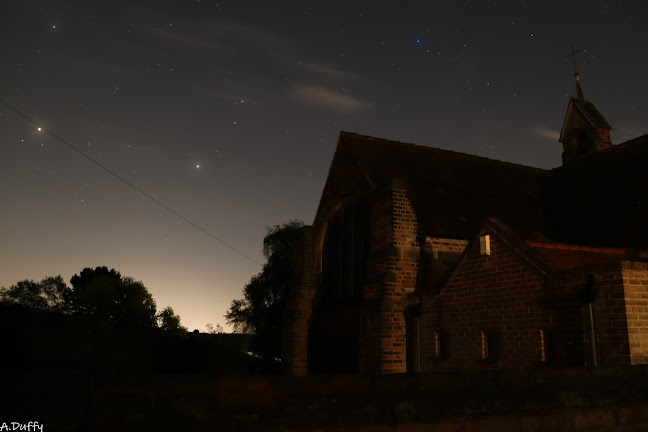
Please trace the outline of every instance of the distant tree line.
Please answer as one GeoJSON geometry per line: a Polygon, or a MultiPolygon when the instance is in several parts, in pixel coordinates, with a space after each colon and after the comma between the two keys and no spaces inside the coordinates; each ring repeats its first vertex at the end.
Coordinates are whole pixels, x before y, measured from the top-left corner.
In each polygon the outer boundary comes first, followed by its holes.
{"type": "Polygon", "coordinates": [[[142,283],[106,267],[86,268],[72,277],[68,286],[61,276],[47,277],[40,281],[22,280],[7,288],[0,288],[0,338],[4,355],[0,356],[0,369],[7,371],[16,370],[59,370],[88,372],[93,374],[158,372],[169,373],[246,373],[254,367],[250,362],[248,338],[223,334],[223,327],[208,325],[208,333],[190,332],[180,324],[180,317],[168,306],[159,312],[152,296],[142,283]]]}
{"type": "Polygon", "coordinates": [[[144,284],[130,277],[123,277],[116,270],[105,267],[96,267],[95,269],[87,268],[71,278],[71,288],[67,286],[61,276],[47,277],[38,282],[31,280],[23,280],[9,287],[0,289],[0,303],[12,304],[32,310],[48,311],[73,317],[86,318],[120,327],[159,328],[165,331],[179,333],[186,332],[187,329],[180,325],[180,318],[169,305],[158,313],[156,303],[144,284]]]}

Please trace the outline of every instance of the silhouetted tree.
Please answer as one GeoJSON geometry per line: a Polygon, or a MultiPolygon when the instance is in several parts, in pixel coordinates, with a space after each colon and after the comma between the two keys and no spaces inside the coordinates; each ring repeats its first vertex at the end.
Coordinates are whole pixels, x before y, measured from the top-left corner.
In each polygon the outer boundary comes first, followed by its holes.
{"type": "Polygon", "coordinates": [[[156,305],[151,295],[141,282],[129,277],[122,277],[118,271],[104,267],[98,267],[94,269],[88,268],[83,269],[80,274],[72,277],[71,282],[73,289],[70,294],[70,302],[75,314],[83,316],[89,316],[99,320],[107,321],[119,326],[134,326],[157,327],[156,305]]]}
{"type": "Polygon", "coordinates": [[[13,285],[8,289],[4,288],[0,291],[0,299],[7,302],[17,304],[31,309],[50,310],[57,312],[65,312],[68,310],[66,300],[70,294],[70,290],[63,280],[61,276],[47,277],[38,282],[31,280],[26,280],[20,281],[13,285]]]}
{"type": "Polygon", "coordinates": [[[252,348],[264,359],[265,367],[269,368],[276,358],[280,358],[282,313],[285,305],[285,293],[292,277],[292,255],[294,244],[303,226],[303,222],[297,221],[292,221],[269,228],[263,242],[263,252],[267,261],[260,273],[252,277],[244,289],[244,299],[233,300],[225,316],[228,324],[232,325],[235,331],[254,334],[252,348]]]}
{"type": "Polygon", "coordinates": [[[58,312],[69,312],[69,305],[67,301],[69,299],[71,291],[60,275],[53,277],[45,277],[40,283],[43,294],[48,304],[49,309],[58,312]]]}
{"type": "Polygon", "coordinates": [[[220,324],[216,324],[216,326],[210,323],[207,323],[206,326],[205,325],[208,334],[221,334],[225,333],[224,329],[223,328],[220,324]]]}
{"type": "Polygon", "coordinates": [[[187,329],[180,324],[181,320],[179,315],[176,315],[171,307],[167,306],[165,309],[160,312],[157,316],[158,324],[159,328],[165,331],[173,333],[186,333],[187,329]]]}
{"type": "Polygon", "coordinates": [[[129,326],[157,327],[157,313],[155,301],[142,282],[137,281],[130,277],[124,277],[118,291],[118,296],[116,300],[117,308],[117,314],[115,324],[129,326]]]}

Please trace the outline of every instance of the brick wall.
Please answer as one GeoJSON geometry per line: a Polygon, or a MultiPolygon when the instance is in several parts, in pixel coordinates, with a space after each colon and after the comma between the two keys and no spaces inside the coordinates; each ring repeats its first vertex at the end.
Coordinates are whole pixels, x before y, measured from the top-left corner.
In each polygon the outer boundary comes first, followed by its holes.
{"type": "Polygon", "coordinates": [[[587,278],[593,276],[598,293],[592,304],[594,331],[596,343],[595,347],[598,365],[633,364],[648,363],[648,264],[635,262],[621,262],[604,267],[586,268],[565,272],[555,277],[553,283],[557,291],[569,294],[578,302],[569,314],[573,317],[579,316],[577,322],[573,319],[570,327],[561,322],[557,323],[565,328],[565,333],[574,333],[573,324],[577,324],[580,330],[583,349],[583,365],[593,365],[588,306],[583,299],[583,293],[587,286],[587,278]]]}
{"type": "Polygon", "coordinates": [[[422,243],[421,253],[419,263],[419,271],[416,283],[415,294],[412,298],[414,302],[418,302],[419,296],[427,296],[436,294],[440,288],[439,283],[447,278],[451,269],[452,269],[463,253],[469,241],[460,239],[456,239],[433,237],[426,237],[422,243]]]}
{"type": "MultiPolygon", "coordinates": [[[[627,321],[623,280],[620,265],[615,265],[606,270],[600,269],[594,274],[599,292],[597,297],[592,304],[598,361],[599,365],[616,364],[630,364],[630,348],[628,344],[627,321]]],[[[591,341],[588,332],[585,336],[586,353],[591,351],[591,341]]],[[[585,328],[589,328],[587,313],[584,306],[583,311],[583,324],[585,328]]],[[[591,361],[587,355],[585,364],[591,365],[591,361]]]]}
{"type": "MultiPolygon", "coordinates": [[[[629,262],[563,271],[551,271],[526,258],[505,240],[489,231],[487,227],[481,234],[491,234],[491,256],[480,256],[479,241],[472,242],[451,278],[439,294],[423,296],[422,315],[410,314],[408,320],[408,353],[419,356],[417,343],[420,339],[421,370],[490,369],[514,369],[530,367],[540,362],[591,366],[593,362],[590,318],[587,300],[588,279],[592,277],[598,293],[592,304],[596,358],[598,365],[639,364],[648,362],[648,263],[629,262]]],[[[418,370],[418,359],[409,362],[418,370]]],[[[409,303],[418,303],[419,299],[412,296],[409,303]]]]}
{"type": "MultiPolygon", "coordinates": [[[[561,308],[563,320],[558,322],[564,333],[572,336],[573,344],[582,343],[582,363],[589,366],[593,365],[589,313],[587,304],[584,298],[588,283],[588,278],[593,276],[598,293],[592,304],[597,361],[598,365],[619,364],[630,364],[630,352],[628,342],[623,282],[619,263],[597,268],[584,268],[560,273],[553,278],[554,293],[561,293],[572,298],[572,308],[564,307],[564,302],[558,302],[557,306],[561,308]],[[574,334],[579,330],[579,335],[574,334]]],[[[558,294],[554,298],[559,298],[558,294]]]]}
{"type": "Polygon", "coordinates": [[[622,273],[625,302],[625,307],[627,322],[627,328],[630,352],[630,364],[635,364],[648,363],[648,263],[628,262],[622,262],[622,273]]]}
{"type": "Polygon", "coordinates": [[[425,245],[430,247],[431,251],[437,255],[438,255],[436,259],[442,259],[443,254],[462,254],[469,242],[469,241],[461,239],[455,239],[435,237],[426,237],[425,241],[425,245]]]}
{"type": "Polygon", "coordinates": [[[422,370],[449,369],[510,369],[523,368],[546,359],[545,339],[555,320],[553,311],[544,305],[547,278],[539,269],[532,266],[494,233],[485,230],[481,234],[490,234],[491,244],[491,256],[480,256],[479,241],[470,243],[465,255],[440,295],[423,298],[423,312],[421,316],[422,370]]]}
{"type": "Polygon", "coordinates": [[[0,377],[0,386],[12,390],[0,393],[0,403],[10,419],[35,419],[47,430],[78,430],[233,431],[376,431],[380,432],[431,431],[457,432],[480,431],[544,431],[573,432],[602,431],[635,432],[648,430],[648,366],[593,369],[577,368],[558,369],[540,368],[527,371],[438,373],[373,377],[354,375],[332,375],[307,377],[190,375],[154,374],[109,376],[74,373],[8,371],[0,377]]]}
{"type": "Polygon", "coordinates": [[[293,256],[294,269],[294,279],[288,291],[288,297],[284,315],[282,333],[282,373],[289,375],[303,375],[307,374],[308,358],[308,321],[312,308],[312,300],[315,289],[314,273],[312,249],[312,228],[306,225],[302,230],[302,235],[295,241],[293,256]]]}
{"type": "Polygon", "coordinates": [[[369,256],[367,260],[367,281],[363,289],[363,299],[360,346],[361,372],[370,374],[397,373],[405,372],[407,367],[406,340],[406,324],[403,312],[407,301],[406,293],[414,291],[418,273],[420,250],[417,239],[418,229],[416,217],[404,186],[395,180],[392,184],[376,192],[370,209],[370,237],[369,256]]]}

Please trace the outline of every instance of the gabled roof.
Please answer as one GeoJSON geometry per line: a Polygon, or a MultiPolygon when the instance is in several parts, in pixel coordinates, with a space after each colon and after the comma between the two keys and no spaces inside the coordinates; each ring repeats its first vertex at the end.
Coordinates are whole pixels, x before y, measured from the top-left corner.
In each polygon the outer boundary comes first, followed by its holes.
{"type": "Polygon", "coordinates": [[[582,268],[606,265],[620,262],[631,258],[630,252],[626,249],[606,248],[562,244],[551,242],[537,242],[527,240],[524,235],[512,229],[498,220],[489,217],[484,223],[482,227],[466,248],[455,268],[447,280],[443,281],[444,286],[450,280],[459,269],[461,262],[465,260],[471,246],[480,241],[480,237],[486,233],[495,236],[545,277],[550,277],[554,272],[582,268]]]}
{"type": "MultiPolygon", "coordinates": [[[[473,247],[479,247],[480,237],[485,234],[491,235],[495,236],[510,248],[513,252],[517,254],[540,274],[547,279],[554,269],[551,264],[545,257],[540,254],[535,252],[523,239],[518,233],[514,232],[510,227],[498,220],[493,218],[488,218],[484,222],[473,238],[469,243],[458,261],[447,278],[440,282],[441,288],[440,292],[443,292],[454,277],[461,272],[462,263],[466,261],[473,247]]],[[[491,267],[495,271],[495,267],[491,267]]]]}
{"type": "Polygon", "coordinates": [[[581,114],[582,114],[592,126],[597,127],[603,127],[609,129],[613,127],[607,122],[603,116],[594,105],[594,104],[584,99],[572,98],[572,101],[581,114]]]}
{"type": "Polygon", "coordinates": [[[594,128],[605,128],[609,130],[612,129],[611,125],[607,122],[603,116],[593,104],[585,99],[571,98],[567,110],[561,131],[559,141],[564,142],[571,130],[578,129],[588,126],[594,128]]]}
{"type": "Polygon", "coordinates": [[[546,170],[451,151],[388,140],[342,131],[337,146],[346,148],[365,179],[375,188],[390,184],[393,179],[401,180],[407,189],[408,196],[418,217],[420,234],[458,238],[472,238],[487,217],[496,217],[521,230],[543,232],[543,217],[541,207],[541,181],[546,174],[546,170]]]}
{"type": "Polygon", "coordinates": [[[610,264],[631,258],[630,250],[618,248],[610,248],[565,244],[547,241],[539,242],[526,239],[523,234],[518,233],[498,220],[490,218],[485,223],[481,231],[487,230],[495,234],[519,254],[544,273],[561,270],[565,270],[610,264]]]}
{"type": "Polygon", "coordinates": [[[576,131],[587,128],[604,128],[610,130],[612,128],[595,106],[584,98],[580,82],[580,78],[578,73],[575,74],[577,92],[578,96],[570,99],[560,135],[559,142],[564,142],[571,131],[576,131]]]}
{"type": "Polygon", "coordinates": [[[496,218],[528,238],[547,238],[564,243],[648,249],[648,177],[644,174],[648,162],[648,134],[602,151],[582,156],[568,165],[549,171],[451,151],[388,140],[342,131],[340,136],[313,225],[320,226],[331,217],[342,201],[369,194],[374,190],[390,185],[398,179],[405,187],[418,219],[419,234],[438,237],[472,239],[481,228],[486,218],[496,218]]]}
{"type": "Polygon", "coordinates": [[[564,270],[594,266],[604,265],[630,259],[630,255],[627,249],[605,248],[570,245],[555,243],[549,243],[533,242],[527,241],[527,244],[547,259],[555,270],[564,270]]]}

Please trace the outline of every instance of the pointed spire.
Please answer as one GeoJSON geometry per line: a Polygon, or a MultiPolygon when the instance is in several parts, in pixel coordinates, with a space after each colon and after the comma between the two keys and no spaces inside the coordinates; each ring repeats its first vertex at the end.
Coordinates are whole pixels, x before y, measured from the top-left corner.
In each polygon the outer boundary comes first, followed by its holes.
{"type": "Polygon", "coordinates": [[[584,97],[580,82],[580,77],[578,72],[576,72],[575,75],[576,84],[577,92],[577,96],[579,100],[585,100],[584,97]]]}
{"type": "Polygon", "coordinates": [[[576,83],[577,97],[571,97],[561,131],[559,141],[563,143],[563,166],[584,155],[604,150],[613,146],[609,133],[611,127],[593,104],[585,100],[582,89],[580,79],[575,60],[575,54],[580,50],[574,50],[573,45],[570,55],[574,62],[574,74],[576,83]]]}
{"type": "Polygon", "coordinates": [[[577,70],[577,67],[575,59],[575,54],[581,50],[579,49],[574,50],[573,43],[571,46],[571,52],[568,57],[572,57],[572,59],[574,66],[574,71],[576,83],[577,91],[577,95],[579,100],[584,100],[584,98],[582,90],[580,83],[580,78],[579,74],[577,70]]]}

